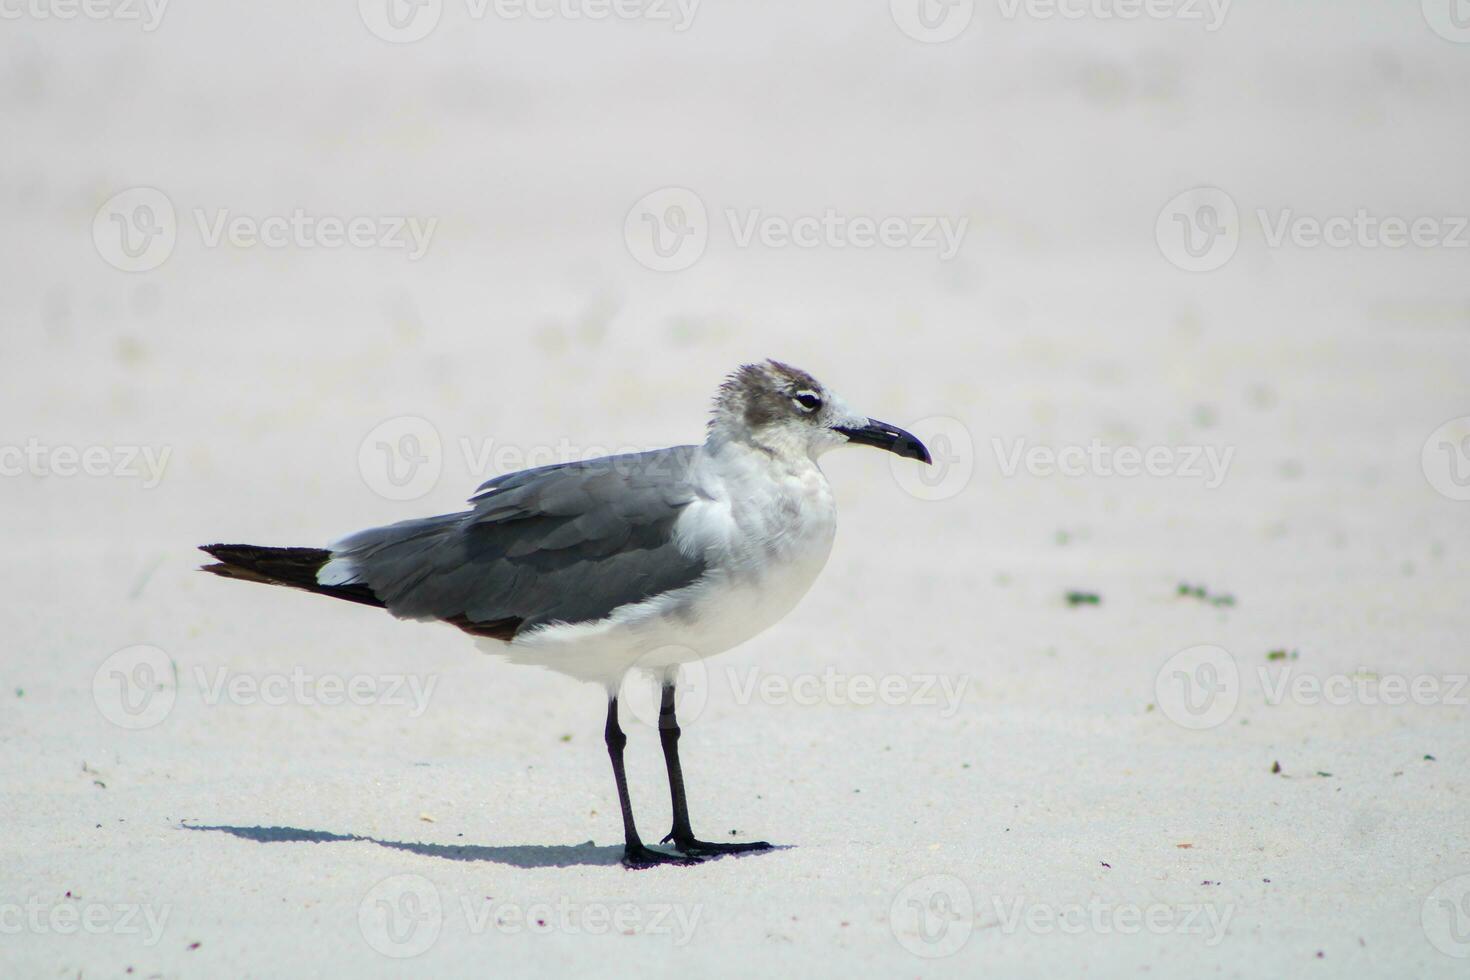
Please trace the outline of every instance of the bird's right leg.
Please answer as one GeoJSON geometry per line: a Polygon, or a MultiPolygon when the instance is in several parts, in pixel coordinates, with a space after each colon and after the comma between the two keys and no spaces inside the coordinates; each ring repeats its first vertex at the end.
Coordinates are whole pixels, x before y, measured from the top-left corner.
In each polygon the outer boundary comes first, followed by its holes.
{"type": "Polygon", "coordinates": [[[705,857],[770,850],[772,845],[763,841],[747,842],[717,842],[701,841],[694,836],[688,812],[687,801],[678,748],[681,731],[677,723],[675,689],[674,683],[670,679],[662,686],[659,726],[669,780],[673,810],[673,827],[660,843],[672,842],[681,853],[692,856],[705,857]]]}
{"type": "Polygon", "coordinates": [[[618,722],[618,701],[616,697],[610,697],[605,732],[605,737],[615,777],[620,803],[625,835],[625,848],[622,863],[625,867],[638,869],[651,867],[660,864],[698,864],[700,859],[685,855],[673,855],[650,849],[642,843],[635,825],[624,766],[623,756],[626,738],[618,722]]]}

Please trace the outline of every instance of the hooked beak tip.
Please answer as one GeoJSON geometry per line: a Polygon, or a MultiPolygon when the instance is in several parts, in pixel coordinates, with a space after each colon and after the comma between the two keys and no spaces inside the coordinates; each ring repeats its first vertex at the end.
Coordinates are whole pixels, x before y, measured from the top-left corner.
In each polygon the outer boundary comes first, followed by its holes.
{"type": "Polygon", "coordinates": [[[864,426],[837,427],[836,431],[843,433],[852,443],[884,449],[901,457],[914,459],[932,466],[932,458],[928,450],[918,438],[904,429],[873,419],[868,419],[864,426]]]}

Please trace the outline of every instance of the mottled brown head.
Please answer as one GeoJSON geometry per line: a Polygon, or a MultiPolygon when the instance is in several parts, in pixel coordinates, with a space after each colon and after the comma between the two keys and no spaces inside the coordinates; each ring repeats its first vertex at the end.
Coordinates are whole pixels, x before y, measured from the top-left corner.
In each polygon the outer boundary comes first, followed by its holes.
{"type": "Polygon", "coordinates": [[[784,419],[807,417],[825,401],[823,388],[817,380],[805,371],[775,360],[759,363],[745,364],[728,376],[721,386],[717,397],[712,425],[722,417],[741,420],[748,429],[757,429],[784,419]]]}
{"type": "Polygon", "coordinates": [[[725,379],[718,392],[709,426],[711,443],[736,442],[752,444],[776,455],[800,455],[815,459],[825,451],[850,442],[878,446],[907,457],[929,462],[928,453],[912,434],[853,412],[844,401],[807,372],[774,359],[742,366],[725,379]]]}

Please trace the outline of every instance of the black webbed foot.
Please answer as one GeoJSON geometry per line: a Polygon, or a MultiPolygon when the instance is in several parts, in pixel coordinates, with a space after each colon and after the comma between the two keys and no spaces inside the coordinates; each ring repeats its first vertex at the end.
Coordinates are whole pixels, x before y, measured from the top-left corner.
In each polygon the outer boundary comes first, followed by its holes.
{"type": "Polygon", "coordinates": [[[667,864],[688,866],[700,863],[702,858],[693,854],[671,854],[654,850],[643,845],[626,845],[621,863],[627,869],[644,869],[667,864]]]}
{"type": "Polygon", "coordinates": [[[752,853],[772,849],[772,845],[764,841],[746,842],[709,842],[696,839],[691,836],[679,837],[671,832],[662,839],[661,843],[671,843],[682,854],[699,858],[716,857],[732,854],[752,853]]]}

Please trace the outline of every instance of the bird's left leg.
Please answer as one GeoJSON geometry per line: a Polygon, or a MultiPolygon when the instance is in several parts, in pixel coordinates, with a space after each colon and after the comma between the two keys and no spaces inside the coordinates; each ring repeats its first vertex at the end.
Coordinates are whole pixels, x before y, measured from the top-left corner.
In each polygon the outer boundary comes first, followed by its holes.
{"type": "Polygon", "coordinates": [[[698,856],[690,854],[673,855],[647,848],[639,837],[633,817],[623,758],[626,738],[618,721],[618,699],[614,696],[610,696],[605,731],[605,739],[614,773],[625,834],[625,848],[621,863],[628,868],[639,869],[652,867],[659,864],[689,864],[698,863],[698,856]]]}
{"type": "Polygon", "coordinates": [[[672,842],[676,849],[685,854],[700,857],[771,849],[771,844],[762,841],[735,843],[706,842],[696,839],[691,828],[678,749],[680,732],[675,713],[675,687],[672,679],[667,679],[662,688],[659,721],[660,736],[667,766],[673,810],[673,828],[660,843],[672,842]]]}

